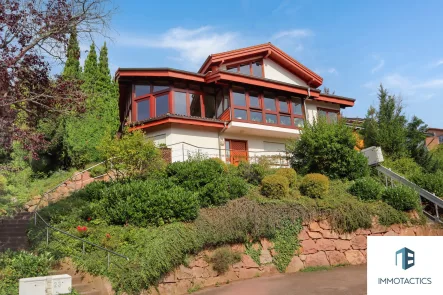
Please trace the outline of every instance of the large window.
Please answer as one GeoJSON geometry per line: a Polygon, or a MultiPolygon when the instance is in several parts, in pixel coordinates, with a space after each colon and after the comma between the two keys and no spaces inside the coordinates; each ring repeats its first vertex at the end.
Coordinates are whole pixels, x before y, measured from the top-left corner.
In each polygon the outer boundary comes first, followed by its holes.
{"type": "Polygon", "coordinates": [[[239,87],[233,87],[232,92],[233,98],[233,102],[234,106],[238,106],[245,107],[246,105],[246,97],[244,89],[239,87]]]}
{"type": "Polygon", "coordinates": [[[155,116],[157,117],[165,114],[169,112],[169,96],[168,94],[164,94],[164,95],[157,96],[155,99],[156,111],[155,116]]]}
{"type": "Polygon", "coordinates": [[[339,112],[338,110],[326,109],[321,108],[317,108],[318,113],[318,117],[322,117],[326,118],[327,122],[338,122],[339,112]]]}
{"type": "Polygon", "coordinates": [[[187,115],[187,104],[186,95],[188,95],[184,92],[175,91],[174,94],[174,109],[173,113],[176,114],[183,115],[187,115]]]}
{"type": "Polygon", "coordinates": [[[293,120],[293,125],[298,128],[303,128],[304,126],[304,118],[302,105],[302,99],[297,97],[292,97],[291,100],[291,109],[293,120]]]}
{"type": "Polygon", "coordinates": [[[243,62],[232,64],[227,66],[227,71],[232,72],[240,73],[246,75],[250,75],[258,77],[264,77],[263,72],[263,62],[261,61],[246,61],[248,62],[243,62]]]}
{"type": "Polygon", "coordinates": [[[205,117],[208,118],[215,118],[216,114],[216,99],[214,95],[212,94],[207,94],[205,93],[203,97],[205,112],[205,117]]]}
{"type": "Polygon", "coordinates": [[[190,115],[192,116],[201,117],[201,113],[200,96],[202,95],[198,94],[193,94],[190,94],[190,115]]]}
{"type": "Polygon", "coordinates": [[[439,144],[443,144],[443,135],[440,135],[439,138],[439,144]]]}
{"type": "Polygon", "coordinates": [[[137,110],[136,111],[137,116],[136,120],[139,121],[144,120],[150,118],[150,104],[149,100],[139,100],[138,102],[137,100],[136,106],[137,110]]]}

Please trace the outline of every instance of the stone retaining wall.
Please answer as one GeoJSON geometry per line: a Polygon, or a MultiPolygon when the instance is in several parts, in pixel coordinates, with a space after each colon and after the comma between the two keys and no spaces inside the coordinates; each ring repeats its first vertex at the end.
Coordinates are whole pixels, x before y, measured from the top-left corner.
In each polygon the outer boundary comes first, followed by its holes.
{"type": "Polygon", "coordinates": [[[76,175],[72,179],[67,181],[62,184],[56,189],[48,194],[40,203],[41,195],[34,196],[33,198],[24,205],[24,209],[29,212],[34,212],[40,201],[39,207],[41,208],[47,206],[49,200],[49,203],[53,203],[65,198],[73,192],[78,190],[84,187],[90,183],[98,180],[103,181],[108,181],[110,176],[106,175],[99,177],[95,178],[91,177],[89,172],[85,171],[76,175]]]}
{"type": "MultiPolygon", "coordinates": [[[[301,247],[291,261],[286,269],[286,273],[297,272],[306,267],[331,266],[344,264],[357,265],[366,263],[367,236],[430,236],[443,235],[443,231],[441,227],[431,225],[417,226],[393,225],[389,227],[381,226],[373,219],[373,226],[369,229],[360,229],[353,233],[342,234],[332,231],[329,223],[325,220],[317,222],[313,222],[304,225],[299,237],[301,247]]],[[[194,290],[205,287],[226,284],[233,281],[277,274],[278,270],[272,262],[275,252],[271,241],[264,239],[252,246],[259,250],[261,245],[260,265],[254,262],[252,258],[245,254],[245,246],[241,244],[229,246],[234,250],[242,253],[241,261],[231,266],[225,274],[219,275],[213,270],[211,265],[204,260],[205,256],[211,257],[214,250],[206,250],[193,257],[187,267],[182,265],[167,275],[157,287],[150,290],[154,294],[166,294],[171,295],[186,294],[190,288],[194,290]]]]}

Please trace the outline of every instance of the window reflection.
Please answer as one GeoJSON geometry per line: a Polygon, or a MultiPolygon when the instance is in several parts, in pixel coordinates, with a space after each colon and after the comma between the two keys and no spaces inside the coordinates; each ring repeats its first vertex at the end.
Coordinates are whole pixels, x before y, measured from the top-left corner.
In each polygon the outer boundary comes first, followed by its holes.
{"type": "Polygon", "coordinates": [[[150,118],[150,109],[149,100],[141,100],[143,101],[139,101],[136,103],[137,109],[137,121],[144,120],[150,118]]]}
{"type": "Polygon", "coordinates": [[[169,112],[169,96],[170,95],[167,94],[163,95],[156,97],[156,116],[160,116],[169,112]]]}
{"type": "Polygon", "coordinates": [[[299,115],[303,115],[302,110],[302,106],[301,99],[299,98],[293,98],[292,105],[292,110],[293,114],[299,115]]]}
{"type": "Polygon", "coordinates": [[[259,77],[263,77],[262,64],[262,62],[253,62],[252,65],[252,72],[254,76],[259,77]]]}
{"type": "Polygon", "coordinates": [[[250,107],[256,108],[260,108],[260,105],[258,93],[251,92],[249,93],[250,101],[250,107]]]}
{"type": "Polygon", "coordinates": [[[135,85],[135,93],[136,97],[138,97],[149,94],[150,92],[150,85],[135,85]]]}
{"type": "Polygon", "coordinates": [[[246,120],[247,118],[247,114],[246,110],[236,109],[234,109],[234,117],[235,119],[246,120]]]}
{"type": "Polygon", "coordinates": [[[266,123],[272,124],[276,124],[277,122],[277,115],[273,114],[266,114],[266,123]]]}
{"type": "Polygon", "coordinates": [[[275,111],[276,109],[275,102],[274,98],[268,97],[264,97],[264,101],[265,109],[269,111],[275,111]]]}
{"type": "Polygon", "coordinates": [[[190,94],[190,115],[193,116],[200,117],[201,115],[200,96],[200,94],[190,94]]]}
{"type": "Polygon", "coordinates": [[[240,88],[236,87],[232,90],[233,100],[234,105],[241,106],[246,106],[246,98],[244,90],[240,88]]]}
{"type": "Polygon", "coordinates": [[[179,92],[175,91],[174,94],[174,113],[176,114],[183,115],[187,115],[186,98],[186,93],[182,92],[179,92]]]}
{"type": "Polygon", "coordinates": [[[251,121],[258,122],[262,122],[263,118],[262,117],[262,112],[252,111],[250,113],[250,117],[251,121]]]}
{"type": "Polygon", "coordinates": [[[303,128],[304,126],[304,120],[300,118],[294,118],[294,126],[298,127],[299,128],[303,128]]]}
{"type": "Polygon", "coordinates": [[[287,125],[287,126],[291,125],[291,117],[289,116],[280,116],[280,124],[283,125],[287,125]]]}
{"type": "Polygon", "coordinates": [[[204,94],[203,100],[204,100],[205,113],[205,117],[208,118],[215,118],[215,97],[214,95],[204,94]]]}
{"type": "Polygon", "coordinates": [[[284,98],[279,98],[279,106],[280,112],[284,112],[287,113],[289,112],[287,100],[284,98]]]}

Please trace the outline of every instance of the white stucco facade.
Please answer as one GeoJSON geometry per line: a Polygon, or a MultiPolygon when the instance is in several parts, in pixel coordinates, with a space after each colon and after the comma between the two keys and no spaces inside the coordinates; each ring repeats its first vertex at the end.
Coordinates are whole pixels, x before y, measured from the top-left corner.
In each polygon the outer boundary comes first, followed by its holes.
{"type": "Polygon", "coordinates": [[[329,103],[311,100],[307,100],[306,102],[305,100],[305,106],[306,120],[312,124],[317,117],[318,115],[318,108],[321,108],[335,110],[339,112],[340,112],[340,105],[332,103],[329,103]]]}
{"type": "Polygon", "coordinates": [[[301,79],[277,63],[270,59],[264,59],[264,70],[265,78],[283,82],[297,85],[307,87],[307,84],[301,79]]]}

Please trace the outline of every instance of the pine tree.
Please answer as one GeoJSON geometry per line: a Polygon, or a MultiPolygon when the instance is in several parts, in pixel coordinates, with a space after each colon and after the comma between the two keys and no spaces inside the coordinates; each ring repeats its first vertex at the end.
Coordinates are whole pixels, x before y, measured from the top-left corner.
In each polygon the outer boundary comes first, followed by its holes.
{"type": "Polygon", "coordinates": [[[98,71],[97,56],[95,48],[95,43],[91,44],[89,52],[87,57],[85,61],[84,68],[83,78],[84,82],[82,86],[83,90],[88,94],[94,94],[96,91],[96,86],[98,74],[98,71]]]}
{"type": "Polygon", "coordinates": [[[80,79],[81,75],[80,60],[79,62],[80,56],[80,49],[77,37],[77,31],[74,29],[71,34],[68,44],[67,53],[67,58],[64,69],[62,75],[66,79],[80,79]]]}
{"type": "Polygon", "coordinates": [[[99,60],[98,65],[98,70],[99,76],[98,80],[101,85],[106,87],[111,86],[111,76],[109,67],[108,56],[108,50],[105,42],[103,46],[100,50],[99,60]]]}

